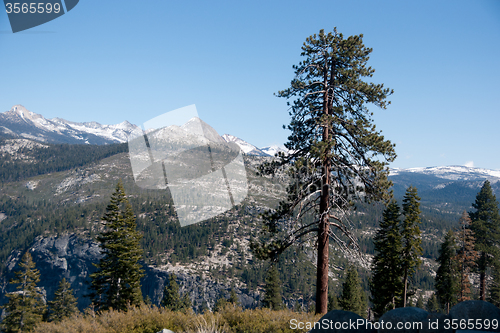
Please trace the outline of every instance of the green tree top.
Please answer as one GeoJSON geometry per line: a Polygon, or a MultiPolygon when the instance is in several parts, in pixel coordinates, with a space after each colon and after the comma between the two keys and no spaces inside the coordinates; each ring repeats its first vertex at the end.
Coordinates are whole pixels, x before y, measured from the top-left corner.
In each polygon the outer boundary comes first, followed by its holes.
{"type": "Polygon", "coordinates": [[[136,229],[136,222],[131,206],[128,201],[121,181],[119,181],[112,196],[103,219],[105,230],[97,237],[104,256],[96,266],[98,270],[91,275],[92,281],[91,288],[92,292],[91,296],[97,310],[106,310],[110,308],[126,311],[129,306],[139,306],[142,302],[142,295],[140,287],[140,280],[144,273],[139,262],[142,258],[142,251],[140,244],[141,235],[136,229]]]}
{"type": "Polygon", "coordinates": [[[416,187],[410,186],[406,191],[403,201],[403,213],[404,217],[401,230],[402,240],[402,246],[401,261],[404,274],[403,280],[404,284],[403,303],[404,308],[406,305],[408,286],[408,279],[415,273],[416,269],[420,266],[421,262],[420,256],[422,255],[423,251],[421,244],[421,233],[419,227],[420,221],[420,198],[418,196],[416,187]]]}
{"type": "Polygon", "coordinates": [[[171,273],[169,277],[169,283],[165,287],[163,296],[160,305],[170,310],[175,311],[186,310],[192,307],[192,305],[187,293],[181,296],[179,286],[176,281],[177,278],[175,274],[171,273]]]}
{"type": "Polygon", "coordinates": [[[279,273],[276,265],[271,265],[268,271],[265,282],[266,282],[265,287],[265,293],[264,298],[262,302],[263,306],[275,310],[281,309],[283,307],[281,291],[281,283],[279,277],[279,273]]]}
{"type": "Polygon", "coordinates": [[[435,283],[436,295],[439,301],[446,309],[447,314],[450,308],[457,303],[457,294],[459,290],[459,275],[457,261],[455,261],[457,249],[455,236],[452,230],[449,230],[445,236],[444,240],[439,250],[439,256],[437,260],[439,267],[436,273],[435,283]]]}
{"type": "Polygon", "coordinates": [[[353,312],[363,317],[366,317],[367,303],[366,295],[364,291],[361,286],[361,281],[359,278],[357,270],[354,266],[350,266],[347,271],[347,274],[344,282],[342,286],[342,293],[339,302],[340,307],[344,310],[353,312]]]}
{"type": "Polygon", "coordinates": [[[486,179],[472,206],[476,211],[468,212],[472,221],[471,228],[474,233],[476,250],[481,254],[477,263],[480,276],[480,300],[486,300],[487,288],[487,273],[488,267],[492,267],[498,264],[500,240],[500,218],[498,204],[496,197],[493,193],[490,182],[486,179]]]}
{"type": "Polygon", "coordinates": [[[44,300],[44,296],[37,284],[40,280],[40,273],[35,267],[31,254],[27,251],[22,258],[19,264],[20,270],[15,273],[15,278],[10,281],[11,284],[17,284],[17,292],[9,293],[6,295],[9,300],[7,304],[2,307],[7,311],[7,315],[2,322],[2,331],[7,333],[14,332],[28,332],[37,324],[42,321],[46,309],[46,305],[44,300]]]}
{"type": "Polygon", "coordinates": [[[55,296],[53,300],[48,302],[49,304],[49,313],[48,320],[51,321],[58,322],[66,318],[70,317],[74,314],[78,312],[77,304],[77,300],[73,294],[70,283],[64,278],[60,282],[58,290],[55,292],[55,296]]]}
{"type": "Polygon", "coordinates": [[[372,277],[370,282],[371,300],[373,303],[373,310],[377,318],[387,311],[395,308],[401,304],[403,289],[403,275],[401,258],[402,246],[402,239],[400,231],[400,209],[396,201],[392,200],[383,212],[383,219],[380,223],[380,228],[374,238],[374,246],[375,254],[372,263],[372,277]]]}

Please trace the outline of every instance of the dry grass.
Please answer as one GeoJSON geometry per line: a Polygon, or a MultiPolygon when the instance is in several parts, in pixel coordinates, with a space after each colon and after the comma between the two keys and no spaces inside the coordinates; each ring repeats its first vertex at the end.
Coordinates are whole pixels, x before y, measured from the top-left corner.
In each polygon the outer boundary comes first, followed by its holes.
{"type": "Polygon", "coordinates": [[[93,332],[98,333],[156,333],[165,328],[177,333],[279,333],[306,332],[306,330],[291,330],[290,325],[290,319],[296,319],[303,322],[316,322],[321,317],[306,313],[298,313],[288,310],[273,311],[268,309],[245,310],[229,305],[219,313],[214,313],[209,312],[197,315],[192,312],[175,312],[145,305],[138,308],[132,308],[127,312],[113,311],[107,311],[100,314],[96,314],[89,310],[84,314],[80,314],[59,323],[43,323],[35,328],[34,333],[66,333],[70,332],[81,333],[93,332]]]}

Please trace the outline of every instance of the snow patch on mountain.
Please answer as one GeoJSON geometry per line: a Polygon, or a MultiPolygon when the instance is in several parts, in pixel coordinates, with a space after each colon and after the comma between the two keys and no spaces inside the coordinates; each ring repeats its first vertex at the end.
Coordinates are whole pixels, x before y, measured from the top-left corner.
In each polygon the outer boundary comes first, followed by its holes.
{"type": "Polygon", "coordinates": [[[225,134],[221,137],[227,142],[233,142],[237,144],[244,153],[248,155],[261,156],[268,156],[268,154],[264,152],[260,149],[253,145],[239,138],[232,135],[226,134],[225,134]]]}
{"type": "Polygon", "coordinates": [[[428,175],[432,175],[442,179],[457,181],[458,180],[482,180],[487,179],[493,182],[500,181],[500,170],[495,170],[464,166],[442,166],[438,167],[425,167],[402,169],[397,168],[393,169],[390,169],[390,176],[394,176],[403,173],[418,173],[428,175]]]}
{"type": "Polygon", "coordinates": [[[125,121],[119,124],[113,125],[102,125],[96,122],[89,122],[81,123],[68,121],[64,119],[58,118],[46,119],[42,115],[29,111],[23,105],[15,105],[10,110],[0,114],[0,132],[14,136],[37,140],[37,141],[58,143],[62,142],[71,143],[91,143],[98,144],[121,143],[126,142],[128,136],[137,126],[125,121]]]}
{"type": "Polygon", "coordinates": [[[269,146],[261,148],[262,151],[271,156],[275,156],[278,152],[282,152],[286,154],[288,153],[288,151],[284,146],[272,145],[270,146],[269,146]]]}

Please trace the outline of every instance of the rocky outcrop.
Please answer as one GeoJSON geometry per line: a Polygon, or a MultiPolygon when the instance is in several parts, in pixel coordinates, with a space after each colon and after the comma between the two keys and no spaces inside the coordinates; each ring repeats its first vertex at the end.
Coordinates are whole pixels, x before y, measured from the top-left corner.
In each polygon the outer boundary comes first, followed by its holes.
{"type": "MultiPolygon", "coordinates": [[[[78,299],[78,306],[81,311],[90,305],[90,299],[85,296],[89,294],[90,279],[89,275],[95,271],[93,264],[98,262],[101,257],[100,249],[97,243],[87,239],[83,239],[74,234],[57,236],[38,237],[29,249],[37,268],[41,275],[41,280],[38,286],[42,288],[47,296],[48,300],[52,299],[60,281],[63,277],[70,282],[75,295],[78,299]]],[[[178,283],[182,293],[187,292],[193,304],[195,311],[199,311],[205,307],[212,309],[220,294],[229,294],[230,286],[221,284],[208,279],[202,279],[198,276],[181,273],[176,273],[178,283]]],[[[165,284],[168,280],[170,272],[150,266],[144,266],[145,276],[141,281],[143,297],[148,297],[153,304],[159,305],[162,298],[165,284]]],[[[6,293],[14,291],[15,287],[8,283],[17,269],[17,265],[23,253],[15,250],[8,259],[7,264],[6,274],[0,278],[0,304],[7,303],[6,293]]],[[[243,307],[248,308],[255,308],[260,300],[259,294],[244,289],[234,288],[243,307]]]]}
{"type": "MultiPolygon", "coordinates": [[[[464,328],[475,330],[500,332],[500,309],[492,304],[481,300],[476,300],[472,301],[465,301],[453,306],[449,313],[449,317],[451,321],[456,320],[463,320],[463,324],[467,326],[470,324],[472,326],[464,328]]],[[[462,329],[465,327],[458,327],[462,329]]]]}
{"type": "Polygon", "coordinates": [[[403,308],[397,308],[390,311],[384,314],[379,320],[380,326],[378,330],[379,333],[387,332],[413,333],[417,333],[428,323],[426,323],[428,312],[422,309],[415,307],[407,307],[403,308]]]}

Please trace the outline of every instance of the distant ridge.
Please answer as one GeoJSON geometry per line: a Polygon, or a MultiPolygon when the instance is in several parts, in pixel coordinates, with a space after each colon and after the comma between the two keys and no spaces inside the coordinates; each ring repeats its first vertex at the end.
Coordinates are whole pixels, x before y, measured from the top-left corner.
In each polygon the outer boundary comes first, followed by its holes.
{"type": "Polygon", "coordinates": [[[114,125],[102,125],[96,122],[88,122],[80,123],[68,121],[60,118],[46,119],[42,115],[29,111],[23,105],[15,105],[8,111],[0,113],[0,133],[13,137],[25,138],[38,141],[50,143],[91,144],[95,144],[99,145],[125,142],[127,137],[137,126],[131,124],[127,121],[114,125]]]}

